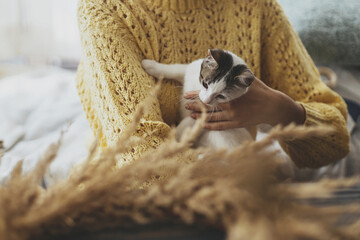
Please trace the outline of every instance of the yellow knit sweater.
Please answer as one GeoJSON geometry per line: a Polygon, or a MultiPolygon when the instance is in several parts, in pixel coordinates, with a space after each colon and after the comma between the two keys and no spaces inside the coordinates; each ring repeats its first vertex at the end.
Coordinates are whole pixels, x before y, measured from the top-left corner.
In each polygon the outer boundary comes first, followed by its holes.
{"type": "MultiPolygon", "coordinates": [[[[336,128],[336,134],[321,138],[295,139],[281,145],[299,167],[318,167],[340,159],[349,151],[349,136],[345,126],[347,111],[344,101],[322,83],[317,70],[276,0],[94,0],[81,0],[79,8],[79,21],[83,51],[81,63],[78,70],[77,85],[80,97],[92,129],[96,132],[100,125],[102,129],[101,140],[102,148],[114,145],[121,133],[132,120],[131,116],[138,105],[155,85],[155,80],[142,69],[141,60],[145,58],[152,59],[164,63],[188,63],[196,59],[203,58],[209,48],[218,48],[230,50],[245,60],[258,78],[271,87],[285,93],[304,107],[306,111],[305,126],[312,126],[329,124],[336,128]]],[[[149,148],[155,148],[162,143],[170,129],[178,120],[179,85],[172,80],[164,82],[158,102],[152,105],[150,111],[144,118],[137,134],[149,133],[146,143],[133,148],[123,161],[134,159],[149,148]]]]}

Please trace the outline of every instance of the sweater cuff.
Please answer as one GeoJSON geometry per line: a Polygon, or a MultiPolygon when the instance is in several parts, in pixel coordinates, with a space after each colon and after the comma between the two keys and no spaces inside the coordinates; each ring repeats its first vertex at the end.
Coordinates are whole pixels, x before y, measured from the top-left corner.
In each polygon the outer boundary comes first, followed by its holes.
{"type": "Polygon", "coordinates": [[[327,121],[325,116],[321,113],[319,112],[317,108],[312,106],[309,104],[301,102],[296,102],[299,104],[304,108],[305,112],[305,119],[304,126],[317,126],[325,124],[327,124],[328,121],[327,121]]]}

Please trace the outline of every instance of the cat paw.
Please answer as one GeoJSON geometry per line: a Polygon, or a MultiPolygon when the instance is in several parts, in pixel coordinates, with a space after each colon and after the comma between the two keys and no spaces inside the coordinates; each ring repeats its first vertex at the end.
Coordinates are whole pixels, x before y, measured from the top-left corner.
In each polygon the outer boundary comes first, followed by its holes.
{"type": "Polygon", "coordinates": [[[158,64],[156,61],[148,59],[143,59],[141,63],[145,71],[152,76],[157,77],[155,78],[160,78],[162,75],[160,71],[159,70],[158,64]]]}

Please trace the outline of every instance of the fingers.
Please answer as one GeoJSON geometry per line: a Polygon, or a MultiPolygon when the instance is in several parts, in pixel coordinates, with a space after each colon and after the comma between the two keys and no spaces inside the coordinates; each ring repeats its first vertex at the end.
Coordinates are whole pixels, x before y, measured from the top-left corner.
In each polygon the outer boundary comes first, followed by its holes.
{"type": "Polygon", "coordinates": [[[207,122],[204,127],[205,129],[210,130],[215,130],[219,131],[224,130],[237,128],[239,127],[237,123],[238,122],[230,121],[220,121],[218,122],[207,122]]]}
{"type": "MultiPolygon", "coordinates": [[[[223,112],[212,112],[214,113],[207,114],[206,121],[204,128],[208,130],[223,130],[232,129],[240,127],[238,122],[229,120],[229,117],[223,112]]],[[[197,119],[201,118],[202,113],[194,112],[192,112],[190,116],[195,119],[197,119]]]]}
{"type": "Polygon", "coordinates": [[[190,102],[186,104],[185,107],[188,110],[197,112],[201,112],[203,108],[209,112],[210,112],[214,111],[214,107],[209,106],[204,104],[200,102],[190,102]]]}
{"type": "MultiPolygon", "coordinates": [[[[206,119],[207,122],[224,121],[229,121],[229,118],[226,113],[222,112],[211,112],[207,114],[206,119]]],[[[201,118],[202,113],[196,112],[192,112],[190,116],[194,119],[198,119],[201,118]]]]}
{"type": "Polygon", "coordinates": [[[219,108],[223,110],[227,110],[231,109],[231,102],[224,102],[226,103],[221,103],[217,105],[218,107],[219,108]]]}
{"type": "MultiPolygon", "coordinates": [[[[231,129],[242,127],[240,122],[232,120],[227,112],[228,111],[221,111],[217,112],[211,112],[207,114],[206,118],[206,122],[204,128],[208,130],[219,130],[217,131],[231,129]]],[[[198,119],[201,118],[202,114],[201,112],[192,112],[190,116],[194,119],[198,119]]]]}
{"type": "Polygon", "coordinates": [[[184,94],[184,98],[187,99],[194,99],[198,98],[198,93],[199,95],[200,90],[196,90],[198,91],[193,91],[185,92],[184,94]]]}

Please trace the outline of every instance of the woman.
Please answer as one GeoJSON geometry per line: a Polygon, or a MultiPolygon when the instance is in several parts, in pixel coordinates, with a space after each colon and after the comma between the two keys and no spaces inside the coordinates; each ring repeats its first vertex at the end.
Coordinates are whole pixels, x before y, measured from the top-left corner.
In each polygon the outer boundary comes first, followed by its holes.
{"type": "MultiPolygon", "coordinates": [[[[229,1],[213,0],[80,0],[79,19],[83,50],[83,57],[78,72],[77,81],[80,97],[91,126],[95,132],[102,126],[101,142],[103,148],[114,145],[123,129],[132,121],[131,117],[136,107],[155,85],[155,80],[142,69],[141,60],[145,58],[165,63],[188,63],[196,59],[203,58],[209,48],[219,48],[229,50],[243,58],[258,78],[246,95],[229,103],[227,109],[216,114],[216,118],[205,126],[210,129],[223,129],[239,127],[249,127],[255,130],[255,125],[260,123],[281,124],[286,125],[293,122],[307,126],[332,125],[335,129],[334,134],[321,138],[295,139],[281,143],[284,149],[298,167],[309,167],[316,168],[335,161],[346,155],[349,148],[349,136],[345,127],[347,110],[344,101],[322,83],[317,70],[276,0],[235,0],[229,1]]],[[[155,148],[161,144],[169,131],[171,126],[177,123],[177,107],[179,96],[178,84],[169,80],[164,82],[158,102],[152,105],[149,113],[145,117],[136,135],[152,132],[146,138],[146,143],[133,148],[125,159],[134,159],[149,148],[155,148]]],[[[187,107],[194,111],[193,118],[198,117],[199,105],[193,104],[187,107]]],[[[189,93],[184,97],[189,98],[197,93],[189,93]]]]}

